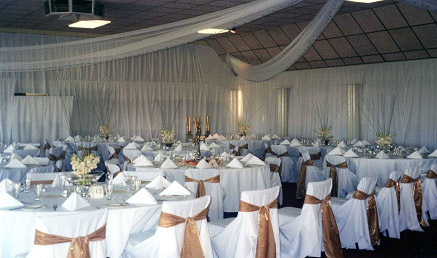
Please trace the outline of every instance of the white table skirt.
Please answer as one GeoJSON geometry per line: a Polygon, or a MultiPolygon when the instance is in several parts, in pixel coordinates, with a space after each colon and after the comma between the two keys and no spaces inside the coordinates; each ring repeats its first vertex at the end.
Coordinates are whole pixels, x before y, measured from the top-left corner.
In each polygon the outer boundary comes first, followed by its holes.
{"type": "Polygon", "coordinates": [[[7,178],[14,182],[23,182],[26,177],[26,174],[30,172],[31,169],[37,167],[42,167],[40,166],[28,166],[30,167],[22,168],[10,168],[0,167],[0,182],[7,178]]]}
{"type": "MultiPolygon", "coordinates": [[[[364,158],[346,158],[346,161],[350,170],[357,175],[359,179],[366,177],[378,176],[378,180],[377,185],[383,186],[388,179],[391,172],[398,170],[404,170],[411,167],[422,167],[422,173],[426,172],[430,169],[432,165],[437,164],[437,158],[421,159],[392,158],[388,159],[364,158]]],[[[341,161],[343,157],[329,155],[330,159],[334,162],[341,161]]],[[[324,166],[326,166],[326,157],[324,161],[324,166]]]]}
{"type": "MultiPolygon", "coordinates": [[[[120,190],[114,189],[114,199],[108,202],[106,198],[100,199],[89,199],[91,207],[72,212],[63,209],[61,205],[66,198],[59,196],[60,189],[50,187],[42,196],[42,201],[38,202],[33,201],[34,197],[33,190],[29,193],[20,193],[20,200],[26,204],[37,204],[46,205],[46,208],[42,208],[35,210],[28,210],[24,209],[14,210],[0,210],[0,257],[15,257],[20,254],[27,253],[31,250],[34,240],[36,218],[41,215],[47,215],[75,213],[97,209],[107,208],[108,212],[106,233],[107,249],[107,253],[108,257],[120,257],[128,240],[130,234],[156,229],[158,223],[161,210],[161,201],[156,205],[147,205],[141,206],[131,205],[114,208],[105,206],[107,203],[122,202],[126,200],[132,193],[120,190]],[[57,212],[53,211],[53,203],[58,205],[57,212]]],[[[184,200],[193,198],[193,195],[185,198],[179,198],[176,200],[184,200]]],[[[157,193],[152,194],[157,198],[157,193]]]]}
{"type": "MultiPolygon", "coordinates": [[[[224,212],[238,212],[240,197],[242,191],[259,190],[265,189],[271,187],[270,174],[270,168],[267,164],[262,166],[257,166],[245,167],[241,169],[234,169],[223,167],[218,168],[220,175],[220,183],[225,193],[224,206],[224,212]]],[[[190,168],[186,167],[181,167],[177,169],[164,169],[166,177],[169,181],[176,181],[183,185],[185,184],[185,171],[190,168]]],[[[129,166],[128,170],[135,170],[135,168],[129,166]]],[[[142,172],[147,173],[147,171],[142,168],[142,172]]]]}

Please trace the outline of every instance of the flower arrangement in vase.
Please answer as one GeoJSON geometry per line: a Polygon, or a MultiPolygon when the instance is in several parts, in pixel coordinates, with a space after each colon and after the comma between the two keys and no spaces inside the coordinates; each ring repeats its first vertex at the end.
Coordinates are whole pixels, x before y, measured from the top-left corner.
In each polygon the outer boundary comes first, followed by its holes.
{"type": "Polygon", "coordinates": [[[393,133],[387,132],[385,133],[380,132],[376,133],[376,135],[377,139],[375,141],[376,145],[380,146],[382,149],[386,150],[391,148],[391,146],[393,138],[396,135],[393,133]]]}
{"type": "Polygon", "coordinates": [[[90,172],[94,169],[96,169],[99,162],[100,162],[100,158],[97,156],[92,155],[94,154],[87,154],[85,151],[80,159],[76,154],[72,154],[71,163],[73,171],[74,174],[80,178],[76,181],[78,185],[90,185],[91,183],[91,177],[89,177],[90,172]]]}
{"type": "Polygon", "coordinates": [[[100,133],[100,135],[101,137],[106,139],[107,141],[111,135],[110,134],[110,129],[108,125],[101,125],[99,129],[100,133]]]}
{"type": "Polygon", "coordinates": [[[323,127],[322,126],[319,130],[315,130],[316,136],[317,138],[322,140],[326,146],[328,144],[330,140],[333,136],[331,133],[331,128],[323,127]]]}
{"type": "Polygon", "coordinates": [[[251,126],[247,123],[240,121],[238,123],[238,127],[239,129],[238,134],[240,137],[245,136],[247,136],[249,133],[251,126]]]}
{"type": "Polygon", "coordinates": [[[164,143],[167,147],[171,147],[171,146],[174,142],[175,138],[175,134],[176,134],[174,129],[162,129],[161,132],[162,143],[164,143]]]}
{"type": "Polygon", "coordinates": [[[332,127],[343,106],[336,103],[330,105],[326,103],[323,107],[318,101],[313,106],[313,118],[318,128],[317,130],[314,130],[316,137],[324,143],[324,145],[328,145],[330,140],[333,138],[333,134],[331,133],[332,127]]]}

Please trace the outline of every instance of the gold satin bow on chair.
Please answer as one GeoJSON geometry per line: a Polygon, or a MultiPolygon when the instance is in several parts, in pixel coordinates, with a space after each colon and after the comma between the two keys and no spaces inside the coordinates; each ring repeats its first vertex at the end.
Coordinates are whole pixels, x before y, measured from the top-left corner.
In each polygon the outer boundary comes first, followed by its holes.
{"type": "Polygon", "coordinates": [[[129,164],[132,162],[131,159],[130,159],[124,155],[124,161],[125,161],[129,164]]]}
{"type": "Polygon", "coordinates": [[[185,182],[194,182],[198,183],[197,188],[196,194],[196,198],[202,197],[206,195],[206,191],[204,182],[211,183],[220,183],[220,175],[217,175],[207,179],[199,180],[194,179],[187,176],[185,176],[185,182]]]}
{"type": "Polygon", "coordinates": [[[327,167],[330,167],[330,179],[331,177],[333,182],[332,191],[332,195],[336,197],[338,196],[338,179],[337,168],[348,168],[348,166],[346,162],[343,162],[336,165],[334,165],[327,161],[327,167]]]}
{"type": "Polygon", "coordinates": [[[63,152],[59,155],[59,157],[54,156],[56,155],[50,154],[48,156],[49,160],[52,161],[57,161],[65,159],[66,152],[65,151],[61,151],[63,152]]]}
{"type": "Polygon", "coordinates": [[[310,159],[306,161],[303,161],[301,164],[300,171],[297,184],[296,194],[296,198],[300,198],[304,196],[305,196],[305,192],[306,176],[306,167],[309,166],[314,166],[314,164],[312,160],[310,159]]]}
{"type": "Polygon", "coordinates": [[[43,150],[45,151],[51,148],[51,146],[47,141],[46,144],[44,146],[43,150]]]}
{"type": "Polygon", "coordinates": [[[322,228],[322,237],[325,254],[328,258],[342,258],[343,256],[341,248],[341,245],[338,228],[336,222],[332,209],[328,201],[331,200],[331,193],[327,196],[322,200],[321,200],[314,196],[306,194],[304,204],[321,204],[322,228]]]}
{"type": "Polygon", "coordinates": [[[271,148],[269,147],[267,148],[266,148],[262,156],[262,160],[264,160],[265,162],[266,156],[268,153],[270,154],[273,154],[273,152],[271,148]]]}
{"type": "Polygon", "coordinates": [[[231,152],[237,156],[241,156],[242,154],[242,149],[248,149],[248,144],[243,144],[245,145],[238,146],[231,144],[230,145],[230,149],[233,151],[231,152]]]}
{"type": "Polygon", "coordinates": [[[423,227],[428,227],[429,225],[423,220],[421,216],[422,214],[422,197],[423,199],[422,192],[422,187],[420,179],[420,175],[417,179],[414,179],[407,175],[403,175],[401,182],[402,183],[414,183],[413,188],[413,197],[416,209],[418,220],[423,227]]]}
{"type": "Polygon", "coordinates": [[[278,158],[284,157],[288,157],[289,155],[288,151],[283,152],[282,154],[278,154],[273,151],[271,151],[271,154],[277,157],[278,158]]]}
{"type": "Polygon", "coordinates": [[[434,171],[430,169],[427,174],[426,177],[426,178],[431,179],[436,179],[437,177],[437,173],[434,171]]]}
{"type": "Polygon", "coordinates": [[[398,206],[398,212],[400,212],[401,205],[400,200],[400,186],[399,182],[396,182],[390,178],[389,178],[386,183],[384,187],[386,188],[390,188],[395,187],[396,194],[397,198],[398,206]]]}
{"type": "Polygon", "coordinates": [[[181,258],[191,258],[204,257],[204,255],[200,240],[198,229],[195,221],[205,220],[208,211],[208,207],[192,217],[183,218],[169,213],[161,212],[158,226],[165,228],[168,228],[176,226],[180,224],[185,223],[184,241],[181,253],[181,258]]]}
{"type": "Polygon", "coordinates": [[[365,200],[368,198],[367,212],[368,224],[369,231],[371,242],[373,246],[376,246],[379,240],[379,223],[378,214],[375,197],[375,190],[374,192],[370,194],[366,194],[366,193],[359,190],[356,190],[353,196],[354,199],[361,200],[365,200]]]}
{"type": "Polygon", "coordinates": [[[269,164],[270,170],[271,172],[275,172],[279,173],[281,172],[280,170],[280,166],[279,166],[275,164],[269,164]]]}
{"type": "Polygon", "coordinates": [[[270,203],[264,206],[260,207],[240,200],[239,212],[250,212],[259,211],[258,225],[259,227],[258,234],[258,238],[256,250],[256,258],[262,258],[267,257],[269,258],[276,257],[276,242],[275,242],[273,229],[270,216],[270,208],[277,208],[278,201],[278,197],[270,203]]]}
{"type": "MultiPolygon", "coordinates": [[[[321,154],[322,156],[321,152],[319,152],[315,154],[308,154],[310,155],[310,159],[313,160],[320,160],[321,158],[321,154]]],[[[300,151],[299,153],[299,157],[302,157],[302,153],[300,151]]]]}
{"type": "Polygon", "coordinates": [[[34,245],[53,245],[63,243],[71,242],[67,258],[90,258],[89,242],[94,241],[100,241],[105,239],[106,235],[106,224],[94,232],[84,237],[79,237],[73,238],[60,236],[49,234],[36,230],[34,245]]]}

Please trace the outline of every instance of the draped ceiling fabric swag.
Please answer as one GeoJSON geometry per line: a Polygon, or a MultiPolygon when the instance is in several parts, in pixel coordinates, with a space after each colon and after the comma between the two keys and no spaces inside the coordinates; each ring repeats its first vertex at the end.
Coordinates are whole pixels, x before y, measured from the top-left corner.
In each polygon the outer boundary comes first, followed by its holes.
{"type": "Polygon", "coordinates": [[[199,34],[197,31],[208,28],[216,28],[229,29],[234,28],[294,4],[301,2],[303,0],[258,0],[220,11],[180,21],[149,28],[123,33],[101,37],[60,43],[29,46],[0,48],[0,71],[25,71],[55,69],[98,63],[136,56],[185,44],[210,36],[206,34],[199,34]]]}

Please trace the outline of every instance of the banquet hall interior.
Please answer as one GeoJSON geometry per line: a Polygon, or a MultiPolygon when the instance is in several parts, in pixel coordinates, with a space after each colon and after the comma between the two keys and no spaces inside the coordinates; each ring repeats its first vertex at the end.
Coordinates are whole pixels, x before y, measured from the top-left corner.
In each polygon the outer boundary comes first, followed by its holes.
{"type": "Polygon", "coordinates": [[[437,0],[0,0],[0,257],[183,257],[297,257],[437,257],[437,0]]]}

